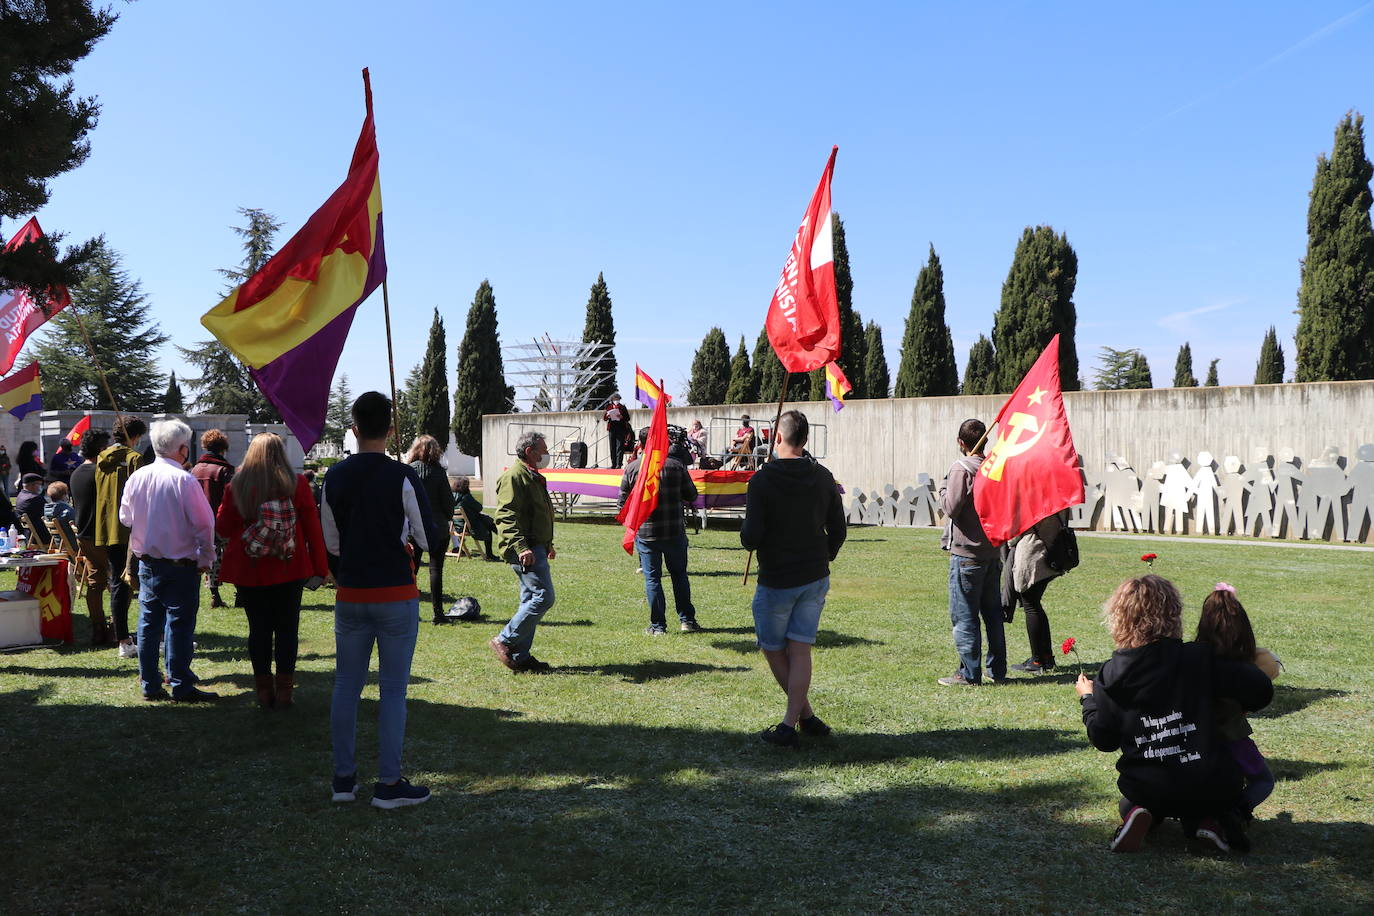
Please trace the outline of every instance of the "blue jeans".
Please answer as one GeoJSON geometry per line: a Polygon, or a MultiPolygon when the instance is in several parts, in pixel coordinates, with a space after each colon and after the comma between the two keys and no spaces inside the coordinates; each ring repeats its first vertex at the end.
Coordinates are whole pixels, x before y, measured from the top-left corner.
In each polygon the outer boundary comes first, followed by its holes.
{"type": "Polygon", "coordinates": [[[637,536],[635,542],[644,578],[646,597],[649,605],[651,625],[666,626],[666,600],[662,585],[662,569],[666,564],[671,580],[676,611],[681,622],[694,621],[696,614],[691,598],[690,581],[687,572],[688,539],[685,531],[676,538],[666,539],[645,540],[637,536]]]}
{"type": "Polygon", "coordinates": [[[335,775],[346,776],[355,773],[356,721],[361,692],[367,677],[374,640],[378,651],[379,706],[378,711],[378,768],[380,782],[393,782],[401,777],[401,759],[406,721],[406,692],[418,631],[418,597],[401,601],[373,603],[335,602],[336,671],[331,710],[331,732],[335,775]]]}
{"type": "Polygon", "coordinates": [[[757,643],[762,650],[782,651],[787,641],[814,644],[818,631],[819,621],[829,589],[829,576],[808,584],[789,588],[776,588],[758,585],[753,598],[752,607],[757,643]]]}
{"type": "Polygon", "coordinates": [[[516,663],[523,663],[530,655],[536,629],[545,612],[554,605],[555,595],[547,555],[547,547],[532,544],[530,548],[534,555],[534,563],[528,568],[517,562],[510,565],[520,581],[520,604],[515,614],[497,637],[509,646],[512,658],[516,663]]]}
{"type": "Polygon", "coordinates": [[[960,672],[967,681],[976,682],[981,680],[980,654],[981,649],[980,616],[987,636],[987,651],[986,666],[993,679],[1005,678],[1007,669],[1003,611],[1001,604],[1001,562],[996,558],[982,560],[950,555],[949,589],[950,611],[954,644],[960,658],[960,672]]]}
{"type": "Polygon", "coordinates": [[[145,695],[156,694],[162,687],[159,660],[159,641],[165,641],[166,660],[172,695],[180,698],[193,688],[197,679],[190,669],[200,593],[199,569],[152,558],[141,558],[140,563],[140,609],[137,628],[138,653],[141,689],[145,695]]]}

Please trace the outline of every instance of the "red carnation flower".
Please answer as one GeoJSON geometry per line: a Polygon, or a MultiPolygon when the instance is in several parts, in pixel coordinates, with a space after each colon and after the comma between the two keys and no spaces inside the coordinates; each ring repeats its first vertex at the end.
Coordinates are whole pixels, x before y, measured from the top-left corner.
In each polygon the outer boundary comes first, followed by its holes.
{"type": "Polygon", "coordinates": [[[1151,567],[1153,566],[1153,562],[1159,557],[1156,553],[1148,553],[1141,556],[1141,560],[1147,563],[1151,567]]]}
{"type": "Polygon", "coordinates": [[[1065,655],[1069,654],[1070,652],[1074,650],[1076,643],[1076,638],[1070,637],[1065,639],[1061,647],[1061,653],[1065,655]]]}

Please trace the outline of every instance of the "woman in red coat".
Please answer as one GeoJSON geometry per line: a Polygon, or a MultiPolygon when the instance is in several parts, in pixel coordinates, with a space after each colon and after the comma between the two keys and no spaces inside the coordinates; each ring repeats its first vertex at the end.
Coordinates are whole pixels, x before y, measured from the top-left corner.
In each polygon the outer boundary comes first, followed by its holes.
{"type": "Polygon", "coordinates": [[[293,677],[297,659],[299,619],[303,587],[317,588],[328,575],[325,547],[318,513],[308,481],[290,469],[281,437],[265,432],[253,438],[243,461],[225,491],[217,515],[217,534],[227,540],[219,578],[237,586],[238,603],[245,611],[249,624],[248,644],[259,706],[282,708],[292,705],[293,677]],[[274,653],[276,662],[275,684],[271,670],[274,653]]]}

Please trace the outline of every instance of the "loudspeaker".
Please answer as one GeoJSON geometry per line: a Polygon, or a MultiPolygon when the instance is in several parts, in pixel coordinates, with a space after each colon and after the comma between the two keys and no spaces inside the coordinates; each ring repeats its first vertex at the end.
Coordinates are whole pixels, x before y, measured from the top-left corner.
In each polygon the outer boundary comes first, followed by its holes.
{"type": "Polygon", "coordinates": [[[588,447],[585,442],[575,441],[569,444],[569,467],[576,469],[581,469],[586,468],[588,459],[588,447]]]}

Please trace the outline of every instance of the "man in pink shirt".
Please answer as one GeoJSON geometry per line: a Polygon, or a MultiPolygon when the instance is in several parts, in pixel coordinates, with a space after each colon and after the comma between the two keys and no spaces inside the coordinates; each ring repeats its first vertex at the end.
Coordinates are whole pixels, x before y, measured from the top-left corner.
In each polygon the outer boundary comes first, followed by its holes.
{"type": "Polygon", "coordinates": [[[181,420],[166,420],[152,424],[151,441],[157,460],[135,471],[127,481],[119,509],[119,521],[130,529],[130,551],[139,558],[140,610],[137,633],[141,689],[145,701],[168,699],[159,671],[159,640],[165,635],[167,667],[173,701],[197,702],[216,698],[216,694],[198,689],[190,667],[200,592],[200,577],[214,562],[214,516],[201,485],[183,467],[190,455],[191,430],[181,420]]]}

